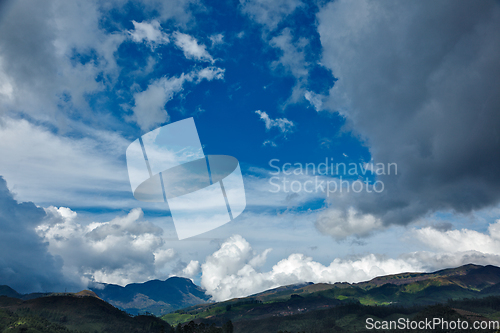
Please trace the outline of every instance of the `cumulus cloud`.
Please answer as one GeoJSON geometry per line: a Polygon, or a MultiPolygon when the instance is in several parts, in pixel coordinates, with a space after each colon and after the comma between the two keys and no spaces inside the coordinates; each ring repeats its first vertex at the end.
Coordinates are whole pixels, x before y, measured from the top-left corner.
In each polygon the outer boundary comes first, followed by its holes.
{"type": "Polygon", "coordinates": [[[294,123],[286,118],[278,118],[274,119],[270,118],[268,114],[264,111],[263,111],[258,110],[254,112],[259,115],[261,120],[263,120],[265,124],[266,130],[268,131],[274,127],[276,127],[280,132],[281,133],[286,136],[287,134],[292,132],[295,125],[294,123]]]}
{"type": "Polygon", "coordinates": [[[373,215],[385,224],[407,224],[428,213],[450,209],[456,212],[469,212],[497,204],[500,199],[499,149],[500,105],[500,63],[496,60],[500,50],[500,5],[494,1],[486,1],[479,4],[473,1],[453,2],[405,2],[335,1],[325,5],[318,13],[318,30],[323,48],[322,63],[329,68],[338,79],[323,107],[342,113],[347,121],[347,127],[352,130],[366,143],[375,162],[398,163],[399,176],[379,176],[386,186],[382,195],[359,195],[344,199],[345,207],[353,206],[359,213],[373,215]]]}
{"type": "MultiPolygon", "coordinates": [[[[456,252],[453,248],[445,246],[444,251],[436,252],[430,252],[422,251],[403,254],[397,258],[390,258],[385,256],[373,254],[347,259],[337,258],[327,265],[315,261],[310,257],[300,253],[294,253],[276,263],[269,271],[262,271],[258,268],[265,262],[270,249],[257,254],[246,240],[239,235],[234,235],[225,241],[218,251],[207,257],[205,262],[201,266],[202,275],[201,284],[216,301],[226,300],[232,298],[246,296],[280,286],[306,282],[323,283],[348,282],[352,283],[366,281],[378,276],[406,272],[428,272],[473,263],[483,265],[491,264],[500,265],[500,256],[496,253],[481,252],[481,246],[476,246],[475,250],[468,246],[465,238],[458,242],[459,248],[465,250],[456,252]]],[[[497,229],[500,222],[491,227],[497,229]]]]}
{"type": "Polygon", "coordinates": [[[183,276],[192,277],[198,274],[200,270],[200,266],[199,261],[191,260],[189,263],[182,271],[183,276]]]}
{"type": "Polygon", "coordinates": [[[256,286],[253,277],[259,277],[255,269],[248,263],[258,254],[254,253],[250,245],[244,238],[239,235],[234,235],[222,244],[220,249],[207,258],[204,264],[201,265],[202,275],[201,280],[201,284],[215,300],[222,300],[243,295],[247,295],[253,293],[258,287],[262,288],[262,284],[269,284],[262,280],[257,281],[258,286],[256,286]],[[244,278],[249,276],[250,274],[252,278],[244,278]]]}
{"type": "Polygon", "coordinates": [[[167,249],[161,249],[155,252],[154,251],[155,264],[159,270],[160,269],[163,268],[166,264],[170,262],[176,257],[176,253],[174,249],[169,248],[167,249]]]}
{"type": "Polygon", "coordinates": [[[179,77],[173,77],[169,78],[165,77],[155,80],[143,91],[134,94],[135,105],[131,108],[134,114],[133,118],[140,127],[145,131],[152,129],[158,125],[169,121],[170,117],[165,109],[165,104],[173,98],[173,96],[183,90],[183,85],[187,82],[194,82],[198,83],[204,80],[210,81],[216,79],[223,79],[224,75],[224,69],[213,67],[208,67],[200,70],[191,72],[187,74],[182,73],[179,77]]]}
{"type": "Polygon", "coordinates": [[[201,265],[202,275],[201,284],[214,299],[218,301],[225,300],[230,298],[246,296],[283,285],[305,282],[321,282],[332,283],[342,281],[354,282],[363,281],[382,274],[390,274],[405,271],[411,271],[419,268],[400,259],[388,259],[371,255],[355,260],[347,260],[335,259],[328,267],[302,254],[292,254],[287,258],[280,261],[267,272],[259,272],[259,266],[265,261],[270,249],[258,254],[253,251],[249,243],[239,235],[234,235],[224,242],[220,249],[207,258],[205,263],[201,265]]]}
{"type": "Polygon", "coordinates": [[[208,62],[214,62],[214,60],[207,50],[205,45],[199,44],[197,40],[192,36],[177,31],[172,34],[175,39],[175,45],[183,51],[186,58],[191,59],[208,62]]]}
{"type": "Polygon", "coordinates": [[[160,23],[156,20],[152,20],[150,23],[146,22],[137,22],[133,20],[134,30],[128,32],[133,40],[138,43],[145,42],[153,49],[157,45],[163,44],[167,44],[169,41],[168,35],[160,30],[160,23]]]}
{"type": "Polygon", "coordinates": [[[414,236],[421,242],[433,249],[438,251],[453,252],[457,251],[461,252],[470,251],[477,251],[482,253],[495,254],[500,253],[500,220],[498,220],[494,223],[489,225],[488,230],[488,234],[483,233],[473,230],[468,229],[454,230],[445,230],[445,231],[430,227],[419,229],[413,231],[414,236]]]}
{"type": "Polygon", "coordinates": [[[133,282],[144,281],[156,278],[158,271],[168,262],[175,258],[175,253],[172,249],[164,248],[164,242],[161,236],[164,230],[145,220],[141,209],[133,209],[127,215],[117,217],[108,222],[96,222],[85,225],[79,224],[76,214],[67,208],[50,207],[45,210],[51,218],[49,222],[40,224],[36,229],[38,233],[49,245],[49,252],[63,259],[64,263],[63,269],[66,275],[74,277],[80,277],[82,283],[94,282],[111,283],[123,285],[133,282]]]}
{"type": "Polygon", "coordinates": [[[40,292],[49,291],[66,285],[72,289],[79,284],[65,279],[62,272],[62,261],[60,257],[52,255],[48,250],[48,245],[35,231],[37,225],[48,219],[43,209],[37,207],[31,202],[18,203],[10,192],[4,179],[0,176],[0,282],[7,285],[22,293],[36,291],[40,292]]]}

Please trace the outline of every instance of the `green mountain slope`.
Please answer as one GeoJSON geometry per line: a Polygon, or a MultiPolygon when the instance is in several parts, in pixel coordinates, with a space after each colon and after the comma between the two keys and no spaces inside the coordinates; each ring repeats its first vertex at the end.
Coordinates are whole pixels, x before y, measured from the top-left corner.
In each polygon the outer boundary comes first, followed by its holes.
{"type": "Polygon", "coordinates": [[[161,317],[171,324],[183,323],[191,321],[213,323],[220,324],[228,320],[233,320],[236,328],[242,322],[251,322],[274,321],[281,317],[304,316],[308,313],[345,306],[353,303],[368,306],[393,306],[399,308],[409,308],[417,306],[426,306],[439,303],[445,303],[449,300],[455,300],[467,298],[481,298],[493,295],[500,295],[500,268],[493,266],[466,265],[461,267],[443,270],[432,273],[407,273],[378,277],[369,281],[355,284],[344,283],[330,284],[305,284],[282,287],[267,291],[247,297],[209,304],[203,304],[183,309],[161,317]]]}
{"type": "Polygon", "coordinates": [[[133,317],[98,298],[90,296],[73,296],[48,296],[24,301],[20,299],[0,296],[0,309],[4,311],[10,311],[14,316],[25,317],[42,318],[70,330],[76,330],[84,332],[162,332],[170,332],[170,326],[155,316],[139,316],[133,317]]]}
{"type": "Polygon", "coordinates": [[[19,315],[10,311],[4,309],[0,309],[0,331],[5,333],[10,332],[20,332],[43,333],[72,333],[77,331],[69,330],[65,327],[61,325],[53,323],[43,318],[31,315],[19,315]]]}

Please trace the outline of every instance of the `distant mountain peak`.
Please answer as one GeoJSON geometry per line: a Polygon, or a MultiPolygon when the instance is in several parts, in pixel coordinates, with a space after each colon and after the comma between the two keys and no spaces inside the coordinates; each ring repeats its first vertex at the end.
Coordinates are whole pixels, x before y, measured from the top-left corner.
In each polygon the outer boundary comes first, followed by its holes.
{"type": "Polygon", "coordinates": [[[0,296],[5,296],[17,298],[20,298],[22,295],[10,287],[6,285],[0,285],[0,296]]]}
{"type": "Polygon", "coordinates": [[[155,314],[162,314],[189,306],[208,302],[210,298],[201,287],[194,284],[191,279],[173,276],[163,280],[156,279],[140,283],[132,283],[123,287],[118,285],[110,284],[100,284],[99,288],[89,288],[101,298],[112,304],[133,314],[141,313],[146,311],[155,314]]]}

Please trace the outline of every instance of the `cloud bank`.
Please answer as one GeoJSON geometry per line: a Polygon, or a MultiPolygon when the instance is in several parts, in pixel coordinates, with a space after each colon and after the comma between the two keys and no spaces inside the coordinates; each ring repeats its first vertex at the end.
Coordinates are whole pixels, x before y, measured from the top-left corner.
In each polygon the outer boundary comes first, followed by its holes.
{"type": "Polygon", "coordinates": [[[205,262],[201,266],[201,286],[205,288],[215,301],[220,301],[232,298],[246,296],[281,286],[305,282],[322,283],[348,282],[352,283],[366,281],[378,276],[406,272],[430,272],[442,269],[473,263],[483,265],[493,264],[500,265],[500,257],[497,252],[500,245],[500,220],[490,226],[490,236],[471,230],[452,231],[442,232],[428,228],[413,231],[409,236],[414,236],[425,244],[434,244],[435,252],[421,251],[403,254],[397,258],[391,258],[381,255],[371,254],[349,259],[337,258],[327,265],[314,261],[313,258],[300,253],[294,253],[276,263],[269,271],[263,271],[259,268],[265,263],[267,255],[272,249],[268,249],[260,253],[256,253],[248,242],[241,235],[234,235],[225,241],[218,250],[206,258],[205,262]]]}

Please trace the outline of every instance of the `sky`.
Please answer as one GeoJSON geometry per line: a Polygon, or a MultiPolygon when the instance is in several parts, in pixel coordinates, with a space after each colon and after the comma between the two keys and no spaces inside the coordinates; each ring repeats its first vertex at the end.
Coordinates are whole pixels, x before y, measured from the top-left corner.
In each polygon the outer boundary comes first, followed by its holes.
{"type": "Polygon", "coordinates": [[[34,1],[0,1],[0,282],[21,292],[79,290],[102,283],[125,284],[178,276],[190,278],[216,300],[249,295],[277,286],[303,282],[359,282],[381,275],[412,271],[427,272],[470,263],[500,265],[500,61],[500,4],[496,1],[341,1],[264,0],[216,1],[190,0],[34,1]],[[193,117],[205,155],[228,155],[239,159],[246,196],[246,210],[231,222],[198,236],[179,240],[167,204],[137,201],[132,194],[125,152],[132,142],[155,128],[193,117]]]}

